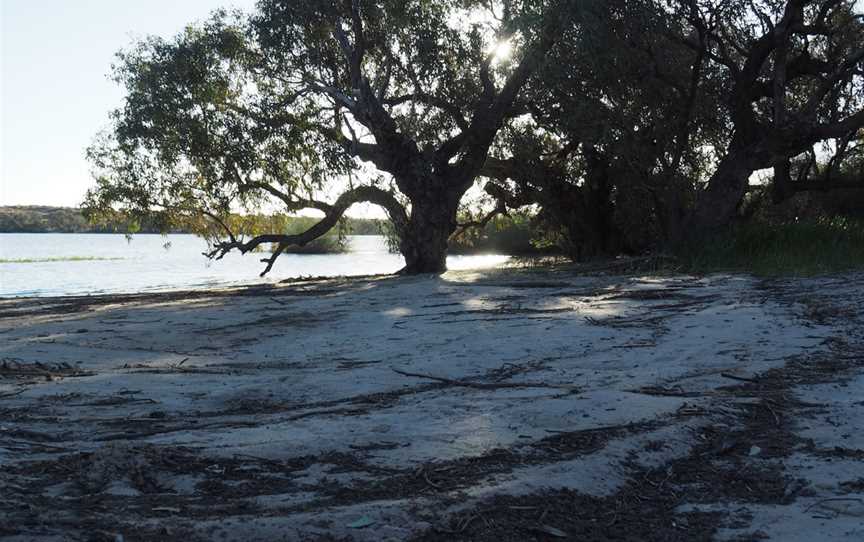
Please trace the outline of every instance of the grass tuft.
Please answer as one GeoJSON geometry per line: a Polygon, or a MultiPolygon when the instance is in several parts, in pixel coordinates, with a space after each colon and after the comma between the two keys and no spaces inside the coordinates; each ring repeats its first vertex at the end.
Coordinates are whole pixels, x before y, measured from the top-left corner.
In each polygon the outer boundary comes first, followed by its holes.
{"type": "Polygon", "coordinates": [[[677,255],[684,270],[694,272],[743,271],[765,276],[810,276],[864,268],[864,220],[844,217],[827,217],[818,219],[788,223],[755,222],[739,225],[703,244],[686,248],[677,255]]]}

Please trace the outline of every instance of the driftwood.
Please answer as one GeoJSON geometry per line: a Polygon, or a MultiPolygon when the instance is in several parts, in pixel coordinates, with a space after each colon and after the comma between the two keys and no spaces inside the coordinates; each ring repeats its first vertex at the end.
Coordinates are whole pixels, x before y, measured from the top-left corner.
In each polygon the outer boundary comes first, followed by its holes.
{"type": "Polygon", "coordinates": [[[45,378],[64,377],[80,377],[93,376],[96,372],[81,370],[67,363],[63,363],[50,365],[39,362],[31,363],[24,363],[11,359],[4,359],[0,364],[0,378],[7,377],[41,377],[45,378]]]}
{"type": "Polygon", "coordinates": [[[534,383],[516,383],[510,382],[488,383],[465,380],[452,379],[420,373],[414,373],[391,368],[396,373],[404,376],[434,380],[452,386],[480,389],[524,388],[541,388],[564,389],[570,391],[578,390],[579,388],[575,386],[562,384],[534,383]]]}

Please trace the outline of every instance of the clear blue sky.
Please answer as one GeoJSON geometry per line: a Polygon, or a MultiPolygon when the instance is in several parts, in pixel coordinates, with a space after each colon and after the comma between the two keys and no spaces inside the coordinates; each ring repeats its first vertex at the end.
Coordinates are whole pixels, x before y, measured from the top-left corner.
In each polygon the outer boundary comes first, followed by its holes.
{"type": "Polygon", "coordinates": [[[108,112],[119,104],[122,96],[120,89],[107,78],[115,52],[140,37],[152,34],[169,37],[180,31],[187,23],[204,18],[214,9],[220,7],[251,8],[255,0],[0,0],[0,205],[37,204],[71,206],[78,205],[91,181],[84,151],[96,132],[107,125],[108,112]]]}

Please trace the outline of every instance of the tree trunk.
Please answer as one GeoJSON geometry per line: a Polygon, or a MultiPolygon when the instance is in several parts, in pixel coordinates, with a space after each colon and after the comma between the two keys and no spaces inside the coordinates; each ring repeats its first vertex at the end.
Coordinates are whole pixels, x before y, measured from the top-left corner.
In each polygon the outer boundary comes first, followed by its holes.
{"type": "Polygon", "coordinates": [[[783,157],[775,161],[774,170],[774,178],[771,186],[772,202],[778,204],[783,202],[794,195],[794,189],[791,184],[791,171],[790,162],[788,158],[783,157]]]}
{"type": "Polygon", "coordinates": [[[595,257],[613,251],[613,208],[610,196],[611,192],[610,165],[608,158],[593,147],[588,147],[585,152],[587,171],[585,181],[581,188],[582,196],[584,202],[582,211],[587,229],[583,257],[588,258],[595,257]]]}
{"type": "Polygon", "coordinates": [[[679,232],[678,239],[699,237],[717,230],[731,223],[735,216],[736,211],[746,192],[750,175],[755,171],[754,161],[746,151],[741,149],[731,149],[720,162],[717,169],[708,182],[706,189],[699,194],[694,208],[688,219],[683,231],[679,232]]]}
{"type": "Polygon", "coordinates": [[[456,215],[461,194],[457,195],[434,191],[412,199],[411,214],[405,229],[400,236],[400,251],[407,263],[399,274],[442,273],[446,271],[446,260],[449,237],[457,227],[456,215]]]}

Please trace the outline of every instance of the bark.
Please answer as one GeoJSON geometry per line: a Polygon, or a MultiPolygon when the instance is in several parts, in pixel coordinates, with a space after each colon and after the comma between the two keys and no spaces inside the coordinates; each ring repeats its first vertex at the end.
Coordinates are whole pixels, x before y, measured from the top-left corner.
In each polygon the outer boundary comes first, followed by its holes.
{"type": "MultiPolygon", "coordinates": [[[[685,222],[685,229],[677,238],[694,238],[726,225],[732,220],[748,187],[748,178],[757,168],[774,167],[775,181],[772,191],[773,201],[778,202],[791,196],[796,191],[789,177],[789,159],[812,148],[814,144],[827,139],[844,137],[864,126],[864,110],[859,110],[841,119],[816,124],[816,112],[828,99],[836,101],[835,91],[859,70],[864,54],[864,48],[857,47],[836,62],[829,63],[812,58],[808,52],[793,54],[790,48],[793,38],[810,35],[810,30],[818,26],[830,37],[841,37],[839,29],[826,27],[826,20],[840,3],[831,1],[823,3],[814,25],[809,27],[804,24],[806,6],[813,3],[802,0],[787,0],[782,18],[759,38],[747,44],[743,65],[729,55],[725,36],[711,35],[719,48],[716,53],[707,52],[711,58],[729,69],[733,82],[729,96],[735,133],[726,155],[720,162],[706,189],[699,193],[695,207],[685,222]],[[806,75],[817,75],[820,82],[802,105],[790,111],[786,98],[790,82],[806,75]],[[772,97],[774,116],[768,124],[756,118],[752,105],[762,97],[772,97]],[[774,59],[768,82],[763,80],[768,62],[773,55],[774,59]],[[796,118],[805,120],[792,122],[796,118]]],[[[705,27],[699,16],[694,16],[693,23],[704,33],[705,27]]]]}
{"type": "Polygon", "coordinates": [[[341,144],[348,154],[372,163],[380,170],[392,175],[398,188],[411,201],[411,212],[403,227],[396,227],[406,265],[401,272],[405,274],[445,272],[448,239],[457,227],[456,214],[460,200],[480,173],[496,135],[512,110],[522,88],[531,76],[542,64],[566,26],[571,6],[566,0],[552,3],[544,17],[542,26],[534,42],[526,45],[525,54],[498,90],[489,70],[493,57],[490,53],[479,67],[479,76],[483,85],[483,92],[469,116],[445,98],[418,88],[413,93],[387,97],[386,84],[373,90],[372,79],[364,71],[364,57],[368,43],[365,37],[360,3],[346,1],[344,19],[334,26],[334,36],[342,51],[351,83],[351,91],[315,82],[312,87],[351,114],[352,121],[364,126],[376,143],[361,142],[348,121],[343,124],[351,134],[350,141],[344,133],[342,117],[338,115],[335,128],[326,135],[341,144]],[[401,132],[389,106],[414,102],[438,108],[452,117],[460,130],[431,151],[421,149],[411,135],[401,132]],[[341,22],[350,23],[353,42],[341,22]]]}
{"type": "Polygon", "coordinates": [[[774,204],[779,204],[793,196],[795,192],[791,184],[791,169],[790,160],[784,157],[777,160],[774,166],[774,176],[772,184],[772,200],[774,204]]]}
{"type": "Polygon", "coordinates": [[[613,251],[613,215],[614,211],[611,199],[611,189],[610,166],[608,158],[592,147],[588,147],[585,152],[587,171],[585,181],[580,191],[583,202],[581,210],[584,216],[582,228],[583,238],[578,257],[580,261],[613,251]]]}
{"type": "Polygon", "coordinates": [[[404,230],[400,235],[400,251],[407,263],[399,274],[442,273],[446,271],[446,263],[448,240],[457,227],[457,209],[463,192],[459,190],[430,190],[415,195],[412,199],[411,213],[404,230]]]}
{"type": "Polygon", "coordinates": [[[795,192],[818,191],[826,192],[831,190],[856,189],[864,189],[864,171],[857,173],[841,174],[835,175],[829,178],[809,178],[797,181],[791,184],[791,189],[795,192]]]}
{"type": "Polygon", "coordinates": [[[487,192],[505,200],[507,206],[515,208],[534,203],[540,205],[545,216],[558,227],[562,238],[562,248],[573,261],[580,261],[617,250],[620,244],[619,233],[614,220],[614,208],[611,198],[613,184],[611,166],[607,157],[592,146],[586,150],[586,175],[581,185],[567,180],[565,171],[555,161],[524,157],[505,160],[494,158],[487,159],[482,175],[501,181],[511,180],[518,186],[518,194],[514,195],[491,191],[487,187],[487,192]]]}
{"type": "Polygon", "coordinates": [[[683,229],[688,213],[688,197],[692,189],[685,180],[677,176],[674,171],[663,179],[667,181],[662,185],[651,190],[650,193],[653,200],[659,231],[660,238],[655,240],[661,245],[674,241],[683,229]]]}
{"type": "Polygon", "coordinates": [[[688,219],[684,228],[672,241],[675,242],[687,237],[692,238],[715,231],[728,224],[734,215],[747,190],[749,177],[757,168],[746,147],[733,144],[707,183],[707,188],[698,194],[694,208],[688,219]]]}

